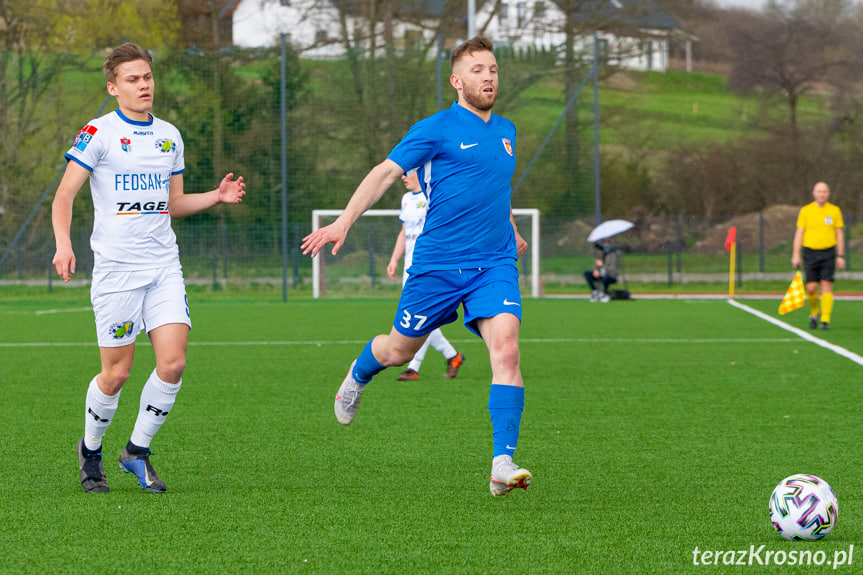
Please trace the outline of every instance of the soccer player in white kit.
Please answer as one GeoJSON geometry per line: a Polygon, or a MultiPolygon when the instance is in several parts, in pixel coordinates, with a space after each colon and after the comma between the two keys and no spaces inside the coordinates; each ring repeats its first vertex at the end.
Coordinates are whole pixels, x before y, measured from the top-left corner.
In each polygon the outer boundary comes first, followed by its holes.
{"type": "MultiPolygon", "coordinates": [[[[428,200],[419,182],[416,169],[402,175],[402,180],[407,191],[401,199],[400,221],[402,222],[402,228],[397,239],[387,270],[388,276],[392,279],[397,279],[396,271],[399,259],[404,255],[403,283],[407,281],[408,269],[411,265],[414,245],[424,226],[428,204],[428,200]]],[[[454,379],[464,360],[464,355],[456,350],[438,328],[429,334],[425,342],[410,362],[406,370],[397,377],[398,381],[417,381],[419,377],[418,373],[430,345],[443,354],[447,361],[446,379],[454,379]]]]}
{"type": "Polygon", "coordinates": [[[121,390],[128,378],[133,362],[136,336],[145,329],[154,349],[156,366],[142,389],[138,414],[130,440],[119,456],[119,469],[135,475],[143,490],[155,493],[166,492],[165,483],[155,472],[149,459],[151,440],[172,410],[184,370],[191,323],[175,234],[171,227],[171,218],[193,215],[221,203],[240,203],[245,193],[244,180],[227,173],[215,191],[186,195],[183,188],[184,158],[183,140],[176,127],[151,115],[154,92],[151,55],[136,44],[125,43],[107,56],[103,68],[109,94],[117,98],[118,110],[91,121],[78,134],[73,146],[65,155],[69,163],[53,200],[52,220],[57,250],[52,262],[64,282],[75,273],[76,261],[70,238],[73,201],[85,181],[89,178],[95,213],[91,244],[94,254],[91,294],[101,358],[101,372],[91,380],[86,396],[84,436],[77,445],[81,485],[86,492],[101,493],[110,491],[101,458],[102,440],[117,409],[121,390]]]}

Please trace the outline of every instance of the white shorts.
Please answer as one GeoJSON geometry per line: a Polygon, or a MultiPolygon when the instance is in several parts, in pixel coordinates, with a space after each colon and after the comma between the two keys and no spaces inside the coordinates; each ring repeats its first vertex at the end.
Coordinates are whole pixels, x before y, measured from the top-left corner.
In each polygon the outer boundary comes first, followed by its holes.
{"type": "Polygon", "coordinates": [[[93,273],[91,289],[91,301],[95,316],[98,343],[100,347],[120,347],[132,344],[142,330],[150,331],[163,325],[174,323],[186,324],[191,328],[189,309],[181,267],[177,265],[169,267],[138,271],[114,271],[93,273]]]}

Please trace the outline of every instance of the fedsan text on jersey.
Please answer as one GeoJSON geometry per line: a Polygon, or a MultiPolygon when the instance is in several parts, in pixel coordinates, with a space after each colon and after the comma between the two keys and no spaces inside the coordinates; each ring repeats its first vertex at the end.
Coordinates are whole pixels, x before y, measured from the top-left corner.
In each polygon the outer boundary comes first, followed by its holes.
{"type": "Polygon", "coordinates": [[[167,185],[170,179],[159,174],[149,173],[141,173],[139,174],[134,173],[130,174],[114,174],[115,191],[146,191],[167,189],[167,185]]]}

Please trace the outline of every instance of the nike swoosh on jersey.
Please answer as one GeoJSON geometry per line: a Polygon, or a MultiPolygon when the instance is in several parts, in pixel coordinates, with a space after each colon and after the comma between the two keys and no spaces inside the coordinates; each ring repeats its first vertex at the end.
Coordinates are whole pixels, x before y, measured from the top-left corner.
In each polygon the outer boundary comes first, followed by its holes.
{"type": "Polygon", "coordinates": [[[511,305],[520,306],[520,303],[516,302],[512,302],[508,301],[509,300],[505,298],[503,302],[503,305],[511,305]]]}
{"type": "Polygon", "coordinates": [[[462,142],[460,145],[460,146],[462,150],[466,149],[471,148],[478,145],[478,143],[474,143],[472,144],[466,145],[462,142]]]}

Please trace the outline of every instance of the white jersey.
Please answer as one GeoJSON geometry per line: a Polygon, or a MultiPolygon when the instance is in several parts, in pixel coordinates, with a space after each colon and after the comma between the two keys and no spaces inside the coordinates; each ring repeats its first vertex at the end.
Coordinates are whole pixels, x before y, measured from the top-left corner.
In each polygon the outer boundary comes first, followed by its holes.
{"type": "Polygon", "coordinates": [[[93,120],[80,130],[72,147],[65,155],[67,160],[74,161],[90,171],[90,184],[95,213],[91,244],[94,255],[94,271],[134,271],[168,266],[179,262],[179,252],[168,209],[170,177],[184,172],[184,148],[181,136],[176,127],[151,115],[148,122],[132,121],[118,110],[93,120]]]}
{"type": "Polygon", "coordinates": [[[401,209],[399,219],[404,224],[405,232],[405,242],[404,269],[406,272],[412,263],[412,257],[417,237],[421,234],[425,223],[428,201],[423,191],[416,192],[408,192],[403,195],[401,202],[401,209]]]}

